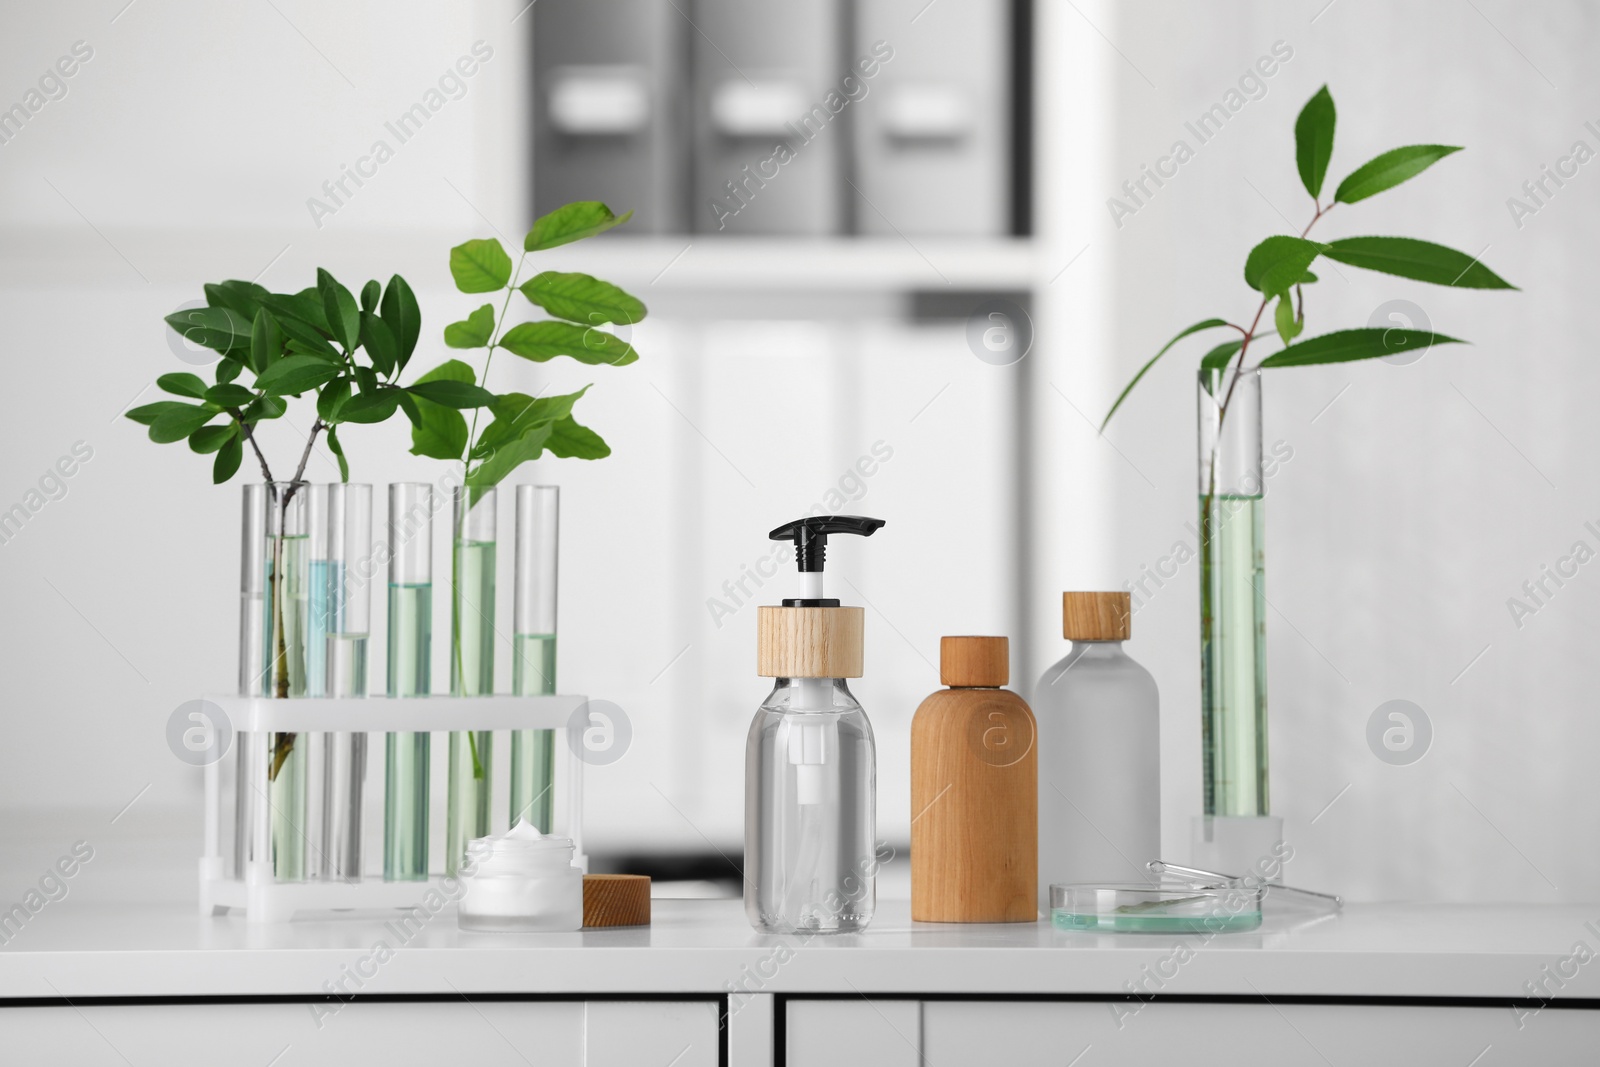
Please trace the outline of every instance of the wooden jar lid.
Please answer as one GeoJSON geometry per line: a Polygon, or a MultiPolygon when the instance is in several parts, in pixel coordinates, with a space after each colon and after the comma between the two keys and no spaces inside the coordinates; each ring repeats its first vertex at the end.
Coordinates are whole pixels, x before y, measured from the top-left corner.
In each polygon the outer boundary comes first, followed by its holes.
{"type": "Polygon", "coordinates": [[[625,874],[586,874],[583,878],[583,926],[589,928],[646,925],[651,922],[650,897],[651,880],[648,876],[625,874]]]}
{"type": "Polygon", "coordinates": [[[795,607],[759,606],[758,611],[758,676],[779,678],[858,678],[864,674],[863,647],[864,610],[859,607],[795,607]]]}
{"type": "Polygon", "coordinates": [[[1063,597],[1063,632],[1066,639],[1074,641],[1117,641],[1129,639],[1131,634],[1131,615],[1130,594],[1126,592],[1064,592],[1063,597]]]}
{"type": "Polygon", "coordinates": [[[988,636],[947,636],[941,638],[940,655],[940,684],[952,687],[1002,687],[1009,682],[1009,655],[1008,638],[988,636]]]}

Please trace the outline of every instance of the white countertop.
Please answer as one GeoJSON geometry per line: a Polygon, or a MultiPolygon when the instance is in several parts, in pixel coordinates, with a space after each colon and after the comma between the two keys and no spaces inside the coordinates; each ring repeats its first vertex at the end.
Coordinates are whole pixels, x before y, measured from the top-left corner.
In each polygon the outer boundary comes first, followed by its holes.
{"type": "Polygon", "coordinates": [[[1062,933],[1044,923],[970,926],[912,924],[905,901],[884,903],[872,928],[863,935],[806,938],[757,935],[747,924],[737,901],[657,900],[650,927],[565,934],[497,935],[462,932],[447,908],[404,941],[381,917],[253,926],[236,917],[201,918],[188,906],[83,904],[43,909],[0,949],[0,998],[167,996],[316,995],[343,978],[345,990],[367,994],[498,993],[565,994],[724,993],[737,984],[747,992],[873,994],[1121,994],[1135,981],[1160,994],[1489,998],[1529,997],[1525,983],[1558,973],[1566,985],[1548,987],[1560,997],[1600,997],[1600,965],[1559,967],[1581,942],[1600,955],[1600,905],[1490,906],[1401,904],[1348,906],[1342,914],[1307,922],[1271,915],[1257,932],[1213,936],[1062,933]]]}

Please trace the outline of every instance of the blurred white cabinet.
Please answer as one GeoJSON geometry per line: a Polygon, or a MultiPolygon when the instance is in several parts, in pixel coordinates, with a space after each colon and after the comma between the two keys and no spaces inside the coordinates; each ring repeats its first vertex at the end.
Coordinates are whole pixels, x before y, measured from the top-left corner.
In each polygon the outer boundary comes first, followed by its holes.
{"type": "Polygon", "coordinates": [[[469,1061],[476,1067],[525,1067],[529,1063],[613,1067],[655,1064],[677,1067],[716,1067],[719,1061],[719,1022],[717,1001],[468,1001],[464,998],[450,1001],[356,1001],[343,1005],[320,1003],[163,1004],[0,1007],[0,1048],[5,1062],[80,1067],[125,1067],[130,1063],[178,1067],[228,1065],[291,1067],[368,1063],[399,1067],[469,1061]]]}
{"type": "Polygon", "coordinates": [[[1600,1010],[1552,1007],[1532,1015],[1504,1007],[1303,1003],[1067,1001],[870,1000],[858,997],[838,1000],[798,1000],[787,1003],[786,1040],[789,1067],[832,1067],[849,1062],[902,1067],[1004,1064],[1008,1067],[1102,1067],[1178,1062],[1197,1067],[1257,1062],[1310,1067],[1343,1064],[1461,1067],[1483,1063],[1593,1064],[1600,1033],[1600,1010]]]}

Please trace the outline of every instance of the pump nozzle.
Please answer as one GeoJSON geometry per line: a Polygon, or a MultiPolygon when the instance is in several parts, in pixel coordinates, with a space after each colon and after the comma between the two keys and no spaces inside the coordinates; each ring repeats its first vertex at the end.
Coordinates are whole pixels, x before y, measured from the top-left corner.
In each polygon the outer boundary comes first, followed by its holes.
{"type": "Polygon", "coordinates": [[[823,571],[827,536],[831,534],[853,534],[861,536],[870,536],[885,524],[885,520],[851,515],[824,515],[794,520],[770,532],[769,538],[773,540],[787,540],[795,542],[798,570],[803,573],[823,571]]]}
{"type": "Polygon", "coordinates": [[[795,520],[772,531],[768,537],[773,540],[789,540],[795,542],[797,565],[802,577],[802,598],[784,599],[785,607],[838,607],[838,600],[823,598],[823,574],[827,535],[846,533],[869,537],[885,524],[885,520],[851,515],[825,515],[795,520]]]}

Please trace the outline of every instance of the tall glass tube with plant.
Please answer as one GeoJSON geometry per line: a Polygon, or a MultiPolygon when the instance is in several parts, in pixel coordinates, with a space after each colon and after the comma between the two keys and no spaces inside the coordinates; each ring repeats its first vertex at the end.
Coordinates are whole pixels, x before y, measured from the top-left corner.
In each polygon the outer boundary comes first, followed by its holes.
{"type": "Polygon", "coordinates": [[[1405,182],[1461,148],[1432,144],[1401,146],[1378,155],[1345,176],[1326,203],[1321,196],[1333,148],[1337,112],[1325,86],[1299,112],[1294,132],[1297,171],[1314,204],[1311,218],[1298,235],[1271,235],[1251,249],[1244,265],[1244,281],[1260,298],[1247,326],[1224,318],[1208,318],[1184,329],[1143,365],[1108,410],[1101,431],[1145,374],[1184,337],[1215,329],[1233,330],[1239,336],[1214,347],[1200,359],[1199,505],[1201,525],[1201,643],[1205,816],[1256,816],[1268,813],[1267,725],[1261,497],[1261,370],[1355,361],[1410,353],[1458,340],[1426,329],[1365,327],[1298,339],[1305,326],[1305,288],[1318,280],[1310,269],[1318,259],[1413,280],[1462,289],[1516,289],[1475,257],[1429,241],[1406,237],[1361,236],[1315,241],[1308,235],[1337,206],[1354,204],[1405,182]],[[1275,333],[1284,347],[1262,358],[1251,358],[1275,333]],[[1262,326],[1268,308],[1274,310],[1271,327],[1262,326]]]}
{"type": "MultiPolygon", "coordinates": [[[[522,254],[515,263],[497,239],[472,239],[450,250],[450,270],[458,290],[468,294],[501,293],[499,312],[491,301],[443,330],[449,348],[485,350],[481,372],[463,360],[451,359],[419,377],[409,390],[432,389],[435,395],[417,398],[412,453],[462,464],[462,484],[456,494],[452,584],[452,691],[469,695],[493,692],[493,629],[494,488],[518,467],[547,453],[560,458],[600,459],[611,453],[601,436],[574,420],[571,410],[589,386],[564,395],[538,396],[515,392],[491,396],[483,405],[493,417],[480,433],[476,409],[470,425],[452,398],[474,399],[485,390],[495,351],[501,350],[538,364],[563,356],[591,366],[622,366],[638,360],[631,343],[600,326],[631,326],[646,317],[644,303],[612,284],[581,273],[545,271],[523,281],[528,255],[603,233],[627,221],[631,213],[618,216],[599,202],[575,202],[539,218],[524,239],[522,254]],[[517,294],[549,314],[548,319],[507,325],[512,301],[517,294]]],[[[488,833],[488,733],[462,733],[451,737],[447,869],[453,871],[465,853],[466,840],[488,833]]]]}
{"type": "MultiPolygon", "coordinates": [[[[494,666],[497,520],[495,491],[492,487],[478,490],[459,485],[453,492],[451,690],[455,696],[488,696],[494,693],[494,666]]],[[[453,731],[449,736],[445,873],[455,875],[465,858],[468,843],[490,833],[489,806],[492,784],[492,731],[453,731]]]]}

